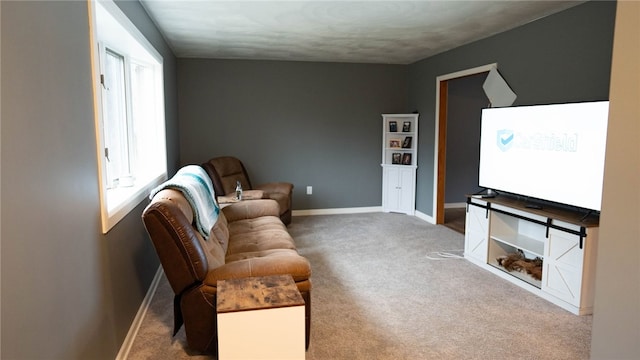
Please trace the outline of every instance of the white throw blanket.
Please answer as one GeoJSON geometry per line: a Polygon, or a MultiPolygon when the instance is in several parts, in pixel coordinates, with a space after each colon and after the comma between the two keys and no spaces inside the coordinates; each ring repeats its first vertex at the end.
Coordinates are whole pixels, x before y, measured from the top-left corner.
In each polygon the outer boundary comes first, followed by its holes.
{"type": "Polygon", "coordinates": [[[157,193],[166,188],[171,188],[181,191],[190,204],[194,212],[194,219],[197,229],[205,239],[209,238],[211,229],[217,220],[219,212],[219,207],[215,199],[215,194],[211,180],[203,168],[197,165],[187,165],[180,169],[173,177],[152,190],[150,196],[150,200],[157,193]]]}

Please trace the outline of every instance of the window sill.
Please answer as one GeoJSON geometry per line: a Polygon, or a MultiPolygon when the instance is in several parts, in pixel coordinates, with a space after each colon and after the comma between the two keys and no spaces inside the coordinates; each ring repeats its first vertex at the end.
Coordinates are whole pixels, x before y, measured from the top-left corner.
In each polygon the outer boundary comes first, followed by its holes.
{"type": "Polygon", "coordinates": [[[146,198],[148,197],[152,189],[159,185],[167,179],[167,174],[163,173],[145,184],[138,186],[126,187],[107,190],[103,197],[106,201],[102,201],[102,232],[105,234],[134,209],[146,198]]]}

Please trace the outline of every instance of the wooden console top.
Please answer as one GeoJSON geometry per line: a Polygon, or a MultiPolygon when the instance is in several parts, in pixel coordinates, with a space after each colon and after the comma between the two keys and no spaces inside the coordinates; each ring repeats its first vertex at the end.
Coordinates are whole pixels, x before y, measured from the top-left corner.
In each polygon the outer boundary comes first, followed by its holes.
{"type": "Polygon", "coordinates": [[[594,213],[584,218],[586,212],[581,212],[555,206],[549,203],[543,204],[541,209],[530,208],[526,206],[528,202],[522,199],[504,195],[498,195],[494,197],[485,197],[479,198],[474,195],[467,195],[468,198],[475,198],[479,200],[494,204],[499,204],[530,213],[562,221],[579,226],[588,227],[599,227],[599,216],[594,213]]]}

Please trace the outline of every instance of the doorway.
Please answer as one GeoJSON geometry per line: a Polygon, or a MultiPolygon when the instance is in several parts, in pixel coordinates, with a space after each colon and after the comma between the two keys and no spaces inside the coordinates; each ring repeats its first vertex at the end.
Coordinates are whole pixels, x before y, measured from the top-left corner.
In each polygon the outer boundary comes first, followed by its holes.
{"type": "MultiPolygon", "coordinates": [[[[497,64],[495,63],[440,76],[436,77],[436,122],[435,137],[436,149],[434,157],[434,196],[433,209],[434,219],[436,224],[445,224],[446,181],[447,165],[447,132],[449,101],[449,91],[450,81],[470,76],[489,72],[492,69],[497,68],[497,64]]],[[[455,221],[459,222],[460,218],[455,221]]]]}

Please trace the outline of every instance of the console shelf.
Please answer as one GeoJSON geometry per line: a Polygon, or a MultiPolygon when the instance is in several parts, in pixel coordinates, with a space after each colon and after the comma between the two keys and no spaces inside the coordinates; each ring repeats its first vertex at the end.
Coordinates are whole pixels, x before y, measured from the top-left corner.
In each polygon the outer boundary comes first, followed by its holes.
{"type": "Polygon", "coordinates": [[[491,236],[491,240],[505,244],[514,248],[522,250],[536,256],[543,257],[544,247],[544,243],[538,240],[522,235],[508,235],[504,236],[491,236]]]}
{"type": "Polygon", "coordinates": [[[598,237],[598,219],[594,217],[586,217],[582,214],[561,208],[547,207],[543,209],[528,209],[524,201],[500,195],[494,198],[480,198],[468,196],[465,241],[465,258],[477,265],[556,304],[575,314],[583,315],[592,313],[596,253],[598,237]]]}
{"type": "Polygon", "coordinates": [[[524,257],[528,259],[543,258],[543,247],[544,243],[534,239],[523,236],[514,236],[512,241],[503,241],[491,235],[489,243],[489,255],[487,259],[487,263],[495,268],[532,285],[540,289],[541,287],[541,281],[524,272],[516,271],[509,271],[499,264],[498,258],[505,257],[511,254],[517,254],[522,253],[524,257]]]}
{"type": "Polygon", "coordinates": [[[541,287],[541,281],[536,279],[525,273],[519,272],[509,272],[505,271],[503,267],[501,267],[495,260],[488,263],[488,264],[493,267],[497,270],[505,273],[517,279],[533,286],[540,290],[541,287]]]}

